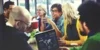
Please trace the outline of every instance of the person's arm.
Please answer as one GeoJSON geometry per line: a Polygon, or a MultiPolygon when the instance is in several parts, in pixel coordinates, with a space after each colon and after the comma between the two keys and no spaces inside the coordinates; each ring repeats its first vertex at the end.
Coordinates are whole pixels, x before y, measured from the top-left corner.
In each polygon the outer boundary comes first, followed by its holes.
{"type": "Polygon", "coordinates": [[[80,40],[73,41],[62,39],[64,38],[60,38],[59,41],[58,39],[59,45],[63,46],[72,45],[77,45],[75,46],[79,45],[82,45],[84,43],[80,40]]]}
{"type": "Polygon", "coordinates": [[[45,19],[41,18],[40,28],[40,32],[46,31],[45,30],[45,19]]]}

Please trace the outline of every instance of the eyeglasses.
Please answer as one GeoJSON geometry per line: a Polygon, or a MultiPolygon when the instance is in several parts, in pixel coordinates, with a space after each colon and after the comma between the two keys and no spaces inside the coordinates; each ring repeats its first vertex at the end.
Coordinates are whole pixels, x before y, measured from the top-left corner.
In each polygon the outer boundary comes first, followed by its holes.
{"type": "Polygon", "coordinates": [[[51,10],[51,12],[58,12],[58,10],[51,10]]]}

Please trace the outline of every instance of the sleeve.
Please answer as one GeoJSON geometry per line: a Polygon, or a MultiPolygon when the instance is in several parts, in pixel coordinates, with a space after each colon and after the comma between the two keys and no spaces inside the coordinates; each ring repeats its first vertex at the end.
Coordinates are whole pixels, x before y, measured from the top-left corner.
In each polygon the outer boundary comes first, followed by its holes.
{"type": "Polygon", "coordinates": [[[96,40],[92,39],[88,39],[84,44],[81,49],[82,50],[96,50],[100,49],[99,45],[100,47],[100,43],[99,40],[94,39],[96,40]]]}

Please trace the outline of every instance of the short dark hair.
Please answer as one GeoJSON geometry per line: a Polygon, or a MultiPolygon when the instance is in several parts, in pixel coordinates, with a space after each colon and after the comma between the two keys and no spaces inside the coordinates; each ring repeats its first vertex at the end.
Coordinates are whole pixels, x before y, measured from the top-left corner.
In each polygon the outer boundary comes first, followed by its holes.
{"type": "Polygon", "coordinates": [[[4,10],[5,8],[8,9],[10,5],[14,5],[14,2],[10,1],[8,1],[4,3],[3,8],[4,10]]]}
{"type": "Polygon", "coordinates": [[[97,3],[93,1],[88,1],[80,5],[78,9],[80,16],[80,21],[82,22],[86,22],[87,27],[92,31],[93,30],[94,31],[98,31],[100,28],[100,5],[97,3]]]}
{"type": "Polygon", "coordinates": [[[54,3],[51,7],[51,11],[53,8],[57,8],[59,12],[62,12],[62,8],[61,4],[57,3],[55,5],[54,3]]]}

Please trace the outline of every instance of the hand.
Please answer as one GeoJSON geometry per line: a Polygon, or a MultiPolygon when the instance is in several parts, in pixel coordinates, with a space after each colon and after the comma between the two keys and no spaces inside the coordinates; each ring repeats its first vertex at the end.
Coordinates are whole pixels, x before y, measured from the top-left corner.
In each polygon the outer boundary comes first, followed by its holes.
{"type": "Polygon", "coordinates": [[[59,45],[62,46],[66,46],[66,40],[60,38],[58,41],[59,45]]]}
{"type": "Polygon", "coordinates": [[[41,19],[41,22],[46,23],[47,23],[47,18],[45,17],[41,19]]]}
{"type": "Polygon", "coordinates": [[[33,31],[33,28],[31,26],[27,28],[26,32],[29,33],[33,31]]]}

